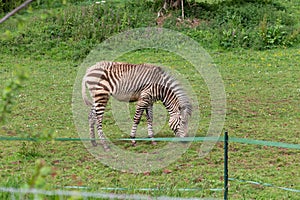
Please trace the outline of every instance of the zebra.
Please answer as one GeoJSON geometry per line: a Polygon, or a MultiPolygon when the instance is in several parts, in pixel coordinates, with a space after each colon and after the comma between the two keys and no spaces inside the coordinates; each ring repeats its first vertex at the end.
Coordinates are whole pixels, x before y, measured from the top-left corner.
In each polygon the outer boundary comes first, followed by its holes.
{"type": "MultiPolygon", "coordinates": [[[[92,66],[86,70],[86,73],[82,80],[82,98],[86,105],[91,106],[90,112],[88,116],[90,136],[92,145],[96,146],[94,127],[96,122],[97,131],[101,142],[105,150],[110,150],[105,141],[105,137],[102,130],[102,124],[104,111],[110,97],[111,95],[119,101],[132,102],[136,102],[136,110],[130,135],[132,139],[132,145],[135,146],[136,142],[134,139],[136,135],[136,130],[145,109],[146,112],[148,137],[153,139],[154,135],[152,124],[153,118],[153,103],[157,101],[162,101],[170,116],[169,121],[169,125],[171,129],[177,137],[186,137],[188,130],[188,120],[191,116],[192,112],[192,105],[187,95],[179,83],[160,67],[149,64],[132,64],[119,62],[101,61],[92,66]],[[94,102],[89,101],[86,94],[86,87],[87,87],[94,102]]],[[[156,144],[153,140],[152,144],[156,144]]]]}

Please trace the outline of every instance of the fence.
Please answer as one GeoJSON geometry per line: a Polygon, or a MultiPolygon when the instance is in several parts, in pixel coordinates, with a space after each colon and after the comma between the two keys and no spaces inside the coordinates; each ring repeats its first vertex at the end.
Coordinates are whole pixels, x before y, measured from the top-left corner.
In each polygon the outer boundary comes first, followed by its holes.
{"type": "MultiPolygon", "coordinates": [[[[287,191],[292,192],[300,193],[300,190],[284,187],[278,186],[268,183],[263,183],[254,181],[246,180],[242,180],[234,178],[229,178],[228,173],[228,146],[229,142],[248,144],[255,145],[260,145],[272,147],[276,147],[294,149],[300,150],[300,144],[291,144],[280,142],[247,139],[243,138],[229,138],[227,132],[224,133],[224,138],[220,137],[206,137],[184,138],[136,138],[135,141],[162,141],[167,142],[174,141],[172,142],[186,141],[190,142],[209,141],[224,142],[224,188],[219,188],[209,189],[212,191],[224,191],[224,200],[228,200],[228,181],[235,181],[250,184],[258,185],[266,187],[271,187],[287,191]]],[[[35,196],[41,195],[52,196],[67,196],[71,197],[75,196],[79,196],[85,199],[90,197],[97,198],[120,199],[152,199],[152,197],[145,195],[116,194],[108,193],[80,192],[59,190],[51,191],[41,190],[35,189],[13,188],[0,187],[0,192],[5,192],[11,194],[11,199],[15,199],[15,194],[23,195],[27,194],[31,194],[35,196]]],[[[0,137],[0,141],[40,141],[36,138],[4,137],[0,137]]],[[[54,141],[86,141],[92,139],[86,138],[87,139],[78,138],[55,138],[54,141]]],[[[112,191],[125,191],[129,189],[125,188],[100,188],[101,190],[112,191]]],[[[157,188],[135,188],[134,191],[149,191],[162,190],[157,188]]],[[[173,197],[162,196],[158,197],[155,197],[155,199],[187,199],[192,200],[195,198],[179,198],[173,197]]],[[[179,188],[178,191],[196,191],[201,190],[201,188],[179,188]]],[[[66,187],[66,189],[86,189],[83,187],[66,187]]],[[[132,139],[123,138],[125,139],[116,139],[122,141],[127,141],[132,139]]]]}

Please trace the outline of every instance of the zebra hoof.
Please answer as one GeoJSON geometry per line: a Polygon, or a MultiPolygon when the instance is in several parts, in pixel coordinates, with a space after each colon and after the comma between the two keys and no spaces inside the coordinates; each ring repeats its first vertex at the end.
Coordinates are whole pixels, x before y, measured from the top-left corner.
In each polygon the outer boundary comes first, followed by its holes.
{"type": "Polygon", "coordinates": [[[110,148],[108,147],[104,147],[104,151],[107,152],[111,151],[110,150],[110,148]]]}
{"type": "Polygon", "coordinates": [[[133,141],[132,144],[133,147],[136,147],[137,146],[137,142],[135,141],[133,141]]]}
{"type": "Polygon", "coordinates": [[[93,147],[96,147],[97,145],[98,144],[94,141],[91,142],[93,147]]]}

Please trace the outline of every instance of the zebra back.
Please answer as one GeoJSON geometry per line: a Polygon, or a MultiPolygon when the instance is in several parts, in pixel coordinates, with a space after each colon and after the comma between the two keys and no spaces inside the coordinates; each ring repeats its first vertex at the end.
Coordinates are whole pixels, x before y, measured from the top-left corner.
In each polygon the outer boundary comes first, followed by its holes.
{"type": "Polygon", "coordinates": [[[86,93],[86,83],[91,83],[95,85],[101,80],[108,81],[105,86],[107,91],[121,101],[121,96],[130,93],[130,95],[138,97],[140,91],[147,87],[151,87],[153,101],[161,100],[171,115],[179,115],[186,116],[186,118],[191,115],[192,107],[189,99],[185,92],[177,80],[176,80],[160,67],[148,64],[134,64],[115,62],[102,61],[97,63],[92,67],[88,68],[82,82],[82,96],[86,105],[93,105],[88,99],[86,93]]]}

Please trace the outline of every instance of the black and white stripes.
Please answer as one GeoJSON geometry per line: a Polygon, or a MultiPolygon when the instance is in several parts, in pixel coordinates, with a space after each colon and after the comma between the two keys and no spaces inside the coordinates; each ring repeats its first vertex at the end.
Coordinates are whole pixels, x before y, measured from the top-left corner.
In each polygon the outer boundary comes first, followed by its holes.
{"type": "MultiPolygon", "coordinates": [[[[188,119],[190,116],[192,111],[192,107],[189,99],[182,88],[179,83],[159,67],[147,64],[132,64],[116,62],[110,62],[102,61],[87,69],[86,74],[83,79],[82,84],[82,94],[84,102],[92,107],[89,115],[90,133],[92,139],[95,139],[94,126],[96,122],[98,134],[100,139],[104,139],[102,128],[102,121],[105,108],[110,96],[112,96],[120,101],[133,102],[137,102],[133,125],[130,136],[134,138],[136,134],[136,130],[144,110],[146,111],[147,122],[148,126],[148,134],[151,139],[154,135],[152,125],[153,116],[152,111],[153,103],[157,101],[161,101],[168,111],[170,115],[169,124],[176,136],[181,137],[187,136],[188,124],[188,119]],[[87,87],[91,95],[93,102],[91,103],[88,99],[86,93],[86,87],[87,87]]],[[[101,140],[105,149],[109,149],[105,143],[104,140],[101,140]]],[[[92,145],[96,146],[96,142],[92,141],[92,145]]],[[[135,144],[134,139],[132,144],[135,144]]]]}

